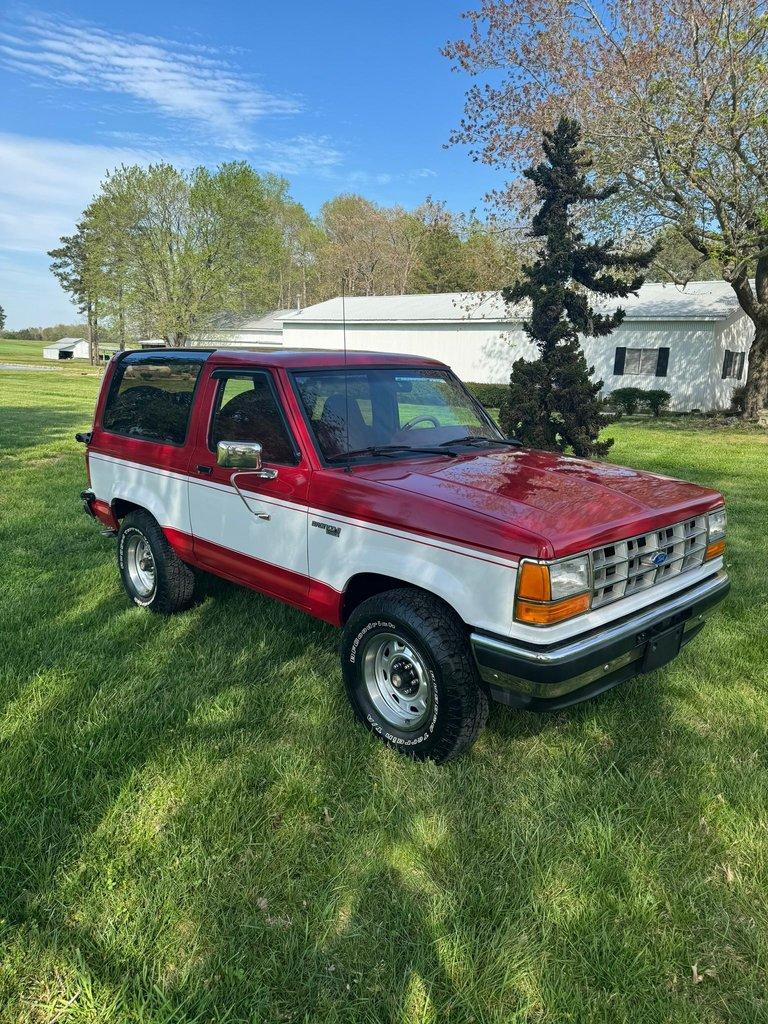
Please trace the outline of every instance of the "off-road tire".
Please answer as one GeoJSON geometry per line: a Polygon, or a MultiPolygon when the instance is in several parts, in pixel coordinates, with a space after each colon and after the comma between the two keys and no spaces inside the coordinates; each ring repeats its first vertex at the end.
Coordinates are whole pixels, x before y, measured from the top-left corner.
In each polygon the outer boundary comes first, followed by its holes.
{"type": "Polygon", "coordinates": [[[154,517],[146,511],[134,511],[125,516],[121,523],[117,538],[117,551],[118,567],[126,593],[134,604],[160,614],[172,614],[189,608],[194,601],[196,580],[193,570],[177,556],[154,517]],[[133,584],[128,569],[126,553],[132,541],[139,536],[149,545],[154,563],[154,587],[150,594],[140,594],[133,584]]]}
{"type": "Polygon", "coordinates": [[[485,725],[488,714],[488,698],[481,685],[471,652],[465,626],[448,606],[433,596],[417,589],[403,588],[382,593],[365,600],[353,612],[343,630],[341,649],[342,670],[347,694],[359,721],[392,748],[416,760],[430,759],[440,763],[456,758],[471,746],[485,725]],[[384,636],[388,633],[397,634],[416,647],[426,664],[433,702],[427,713],[429,717],[414,733],[396,728],[377,710],[366,682],[365,653],[378,634],[384,636]]]}

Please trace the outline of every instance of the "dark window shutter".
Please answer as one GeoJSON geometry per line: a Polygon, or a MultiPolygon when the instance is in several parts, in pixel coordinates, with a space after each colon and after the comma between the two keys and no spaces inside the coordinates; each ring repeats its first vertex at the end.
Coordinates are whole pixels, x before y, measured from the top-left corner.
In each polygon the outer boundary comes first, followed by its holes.
{"type": "Polygon", "coordinates": [[[667,347],[661,347],[658,351],[658,357],[655,376],[660,377],[666,377],[668,368],[669,356],[670,349],[667,347]]]}
{"type": "Polygon", "coordinates": [[[626,347],[617,347],[615,351],[615,357],[613,374],[618,375],[623,375],[624,371],[626,352],[626,347]]]}
{"type": "Polygon", "coordinates": [[[726,350],[724,356],[722,372],[722,379],[725,379],[729,377],[731,373],[733,356],[733,352],[729,350],[726,350]]]}
{"type": "Polygon", "coordinates": [[[735,372],[736,379],[741,380],[743,377],[745,358],[745,354],[742,350],[742,352],[738,353],[736,363],[736,374],[735,372]]]}

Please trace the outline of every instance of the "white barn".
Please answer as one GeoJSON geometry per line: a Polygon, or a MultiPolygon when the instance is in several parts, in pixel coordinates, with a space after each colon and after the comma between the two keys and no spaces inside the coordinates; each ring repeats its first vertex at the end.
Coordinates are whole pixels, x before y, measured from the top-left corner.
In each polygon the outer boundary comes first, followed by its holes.
{"type": "Polygon", "coordinates": [[[43,358],[53,360],[61,360],[77,358],[89,359],[89,347],[87,339],[75,338],[62,338],[55,342],[50,343],[43,348],[43,358]]]}
{"type": "MultiPolygon", "coordinates": [[[[644,285],[637,296],[602,305],[606,311],[620,304],[626,311],[626,320],[610,337],[584,340],[585,355],[607,393],[619,387],[663,388],[671,393],[673,411],[728,409],[734,387],[745,379],[747,354],[753,335],[752,323],[741,310],[731,287],[723,281],[691,282],[685,287],[652,283],[644,285]]],[[[349,349],[418,354],[443,360],[466,382],[506,382],[514,359],[536,352],[521,329],[525,310],[507,307],[499,293],[449,293],[441,294],[360,297],[345,298],[346,340],[349,349]]],[[[343,343],[342,298],[336,298],[300,310],[276,311],[270,318],[282,321],[282,334],[272,331],[267,342],[245,340],[241,332],[234,343],[251,347],[319,348],[340,349],[343,343]]]]}

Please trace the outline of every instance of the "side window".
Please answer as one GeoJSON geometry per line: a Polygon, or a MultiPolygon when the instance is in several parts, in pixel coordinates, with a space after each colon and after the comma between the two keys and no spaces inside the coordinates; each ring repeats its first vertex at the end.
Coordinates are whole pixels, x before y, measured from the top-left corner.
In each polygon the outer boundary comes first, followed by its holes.
{"type": "Polygon", "coordinates": [[[247,376],[239,375],[220,378],[209,436],[209,447],[214,452],[219,441],[245,441],[261,443],[263,460],[269,463],[296,464],[295,450],[269,377],[266,373],[255,373],[247,376]]]}
{"type": "Polygon", "coordinates": [[[199,360],[154,356],[128,356],[118,364],[110,389],[102,419],[103,430],[156,443],[179,445],[184,443],[191,413],[193,396],[203,361],[199,360]]]}

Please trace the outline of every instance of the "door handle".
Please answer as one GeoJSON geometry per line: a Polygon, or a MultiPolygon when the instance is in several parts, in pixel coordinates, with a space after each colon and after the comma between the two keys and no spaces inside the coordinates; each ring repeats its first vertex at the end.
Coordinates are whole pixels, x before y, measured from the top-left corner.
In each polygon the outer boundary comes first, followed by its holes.
{"type": "Polygon", "coordinates": [[[197,465],[196,468],[197,472],[203,474],[207,475],[211,475],[214,469],[210,466],[204,465],[197,465]]]}

